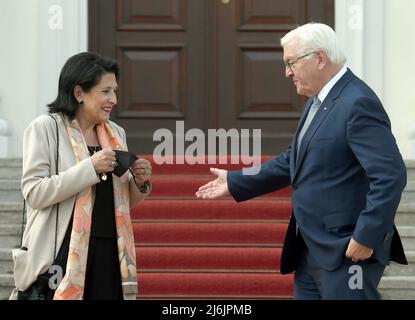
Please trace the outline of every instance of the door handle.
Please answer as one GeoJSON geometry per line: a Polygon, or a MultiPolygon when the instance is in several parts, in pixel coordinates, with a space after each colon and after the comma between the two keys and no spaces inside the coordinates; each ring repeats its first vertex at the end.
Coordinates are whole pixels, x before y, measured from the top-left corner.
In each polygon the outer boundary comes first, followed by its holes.
{"type": "Polygon", "coordinates": [[[223,4],[229,4],[230,0],[221,0],[223,4]]]}

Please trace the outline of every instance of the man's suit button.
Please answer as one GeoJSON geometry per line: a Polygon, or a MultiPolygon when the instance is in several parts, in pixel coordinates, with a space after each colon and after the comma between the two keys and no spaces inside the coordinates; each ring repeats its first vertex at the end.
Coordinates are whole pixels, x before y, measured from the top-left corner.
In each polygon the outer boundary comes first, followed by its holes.
{"type": "Polygon", "coordinates": [[[390,233],[386,233],[386,234],[383,241],[382,245],[385,246],[387,245],[390,238],[390,233]]]}
{"type": "Polygon", "coordinates": [[[297,184],[293,184],[292,187],[293,190],[297,190],[298,186],[297,184]]]}

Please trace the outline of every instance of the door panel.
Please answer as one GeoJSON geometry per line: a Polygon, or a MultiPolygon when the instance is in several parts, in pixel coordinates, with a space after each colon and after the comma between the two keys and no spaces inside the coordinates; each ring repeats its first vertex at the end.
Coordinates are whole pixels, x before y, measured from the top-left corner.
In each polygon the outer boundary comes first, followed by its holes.
{"type": "Polygon", "coordinates": [[[237,8],[237,16],[238,30],[241,31],[288,31],[292,29],[293,25],[306,21],[306,7],[304,4],[305,1],[284,1],[262,0],[244,0],[242,1],[235,1],[237,8]]]}
{"type": "Polygon", "coordinates": [[[90,49],[115,58],[120,64],[120,70],[118,106],[113,112],[112,119],[126,129],[130,149],[139,153],[152,153],[160,141],[152,141],[154,132],[162,127],[176,134],[176,121],[183,121],[185,131],[195,127],[206,133],[208,129],[233,129],[262,129],[262,154],[276,154],[286,149],[294,134],[305,98],[297,96],[294,86],[285,78],[283,54],[279,39],[298,24],[302,24],[308,21],[321,21],[333,25],[334,0],[143,0],[89,0],[90,32],[90,49]]]}
{"type": "Polygon", "coordinates": [[[187,12],[187,1],[173,0],[167,2],[164,0],[151,0],[125,1],[117,1],[117,26],[118,30],[127,31],[142,31],[169,30],[182,31],[186,30],[187,12]]]}
{"type": "Polygon", "coordinates": [[[126,45],[117,47],[117,59],[121,66],[123,73],[120,84],[121,95],[120,98],[124,103],[117,108],[117,116],[124,118],[184,118],[186,107],[186,98],[187,84],[186,67],[187,61],[186,48],[182,46],[173,47],[173,46],[166,47],[153,45],[148,47],[142,46],[130,46],[126,45]]]}
{"type": "Polygon", "coordinates": [[[155,130],[163,128],[169,130],[174,134],[176,130],[176,121],[184,121],[186,130],[193,127],[205,130],[206,126],[203,114],[207,109],[205,105],[205,73],[204,56],[205,46],[203,34],[205,26],[204,16],[206,1],[169,0],[108,0],[104,1],[90,1],[90,11],[98,12],[89,16],[97,18],[91,22],[92,28],[90,37],[97,39],[90,42],[91,49],[117,59],[120,65],[118,105],[112,113],[112,119],[126,130],[130,149],[138,153],[151,153],[160,142],[152,140],[155,130]]]}

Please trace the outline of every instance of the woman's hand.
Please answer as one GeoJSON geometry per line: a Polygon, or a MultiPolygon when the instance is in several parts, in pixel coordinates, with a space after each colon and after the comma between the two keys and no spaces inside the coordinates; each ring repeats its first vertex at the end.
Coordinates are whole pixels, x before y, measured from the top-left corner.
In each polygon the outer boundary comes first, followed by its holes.
{"type": "Polygon", "coordinates": [[[97,174],[108,172],[112,172],[114,169],[116,162],[115,152],[112,149],[108,148],[100,151],[91,156],[92,160],[95,170],[97,174]]]}
{"type": "Polygon", "coordinates": [[[142,159],[140,159],[135,160],[135,161],[131,166],[130,168],[134,176],[135,181],[138,186],[142,185],[145,181],[149,180],[151,175],[152,169],[151,164],[148,160],[140,158],[142,159]]]}

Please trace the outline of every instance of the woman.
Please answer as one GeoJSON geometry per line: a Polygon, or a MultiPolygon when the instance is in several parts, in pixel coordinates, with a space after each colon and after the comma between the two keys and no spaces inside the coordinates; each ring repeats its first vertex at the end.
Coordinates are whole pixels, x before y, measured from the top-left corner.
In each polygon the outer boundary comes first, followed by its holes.
{"type": "Polygon", "coordinates": [[[129,209],[137,204],[147,196],[151,188],[150,180],[151,170],[150,162],[144,159],[136,159],[128,171],[119,177],[112,173],[117,164],[114,150],[127,150],[125,131],[109,119],[112,109],[116,104],[118,69],[116,62],[94,53],[79,53],[67,60],[60,74],[58,95],[55,101],[48,105],[50,115],[38,116],[24,131],[22,191],[28,205],[28,219],[21,246],[26,250],[13,250],[15,284],[20,293],[30,287],[39,275],[47,271],[54,261],[56,250],[60,248],[58,256],[64,256],[63,277],[54,294],[54,299],[136,299],[137,289],[135,247],[129,209]],[[58,172],[56,176],[56,146],[59,145],[58,172]],[[58,223],[55,217],[58,208],[58,223]],[[59,134],[57,138],[57,125],[59,134]]]}

